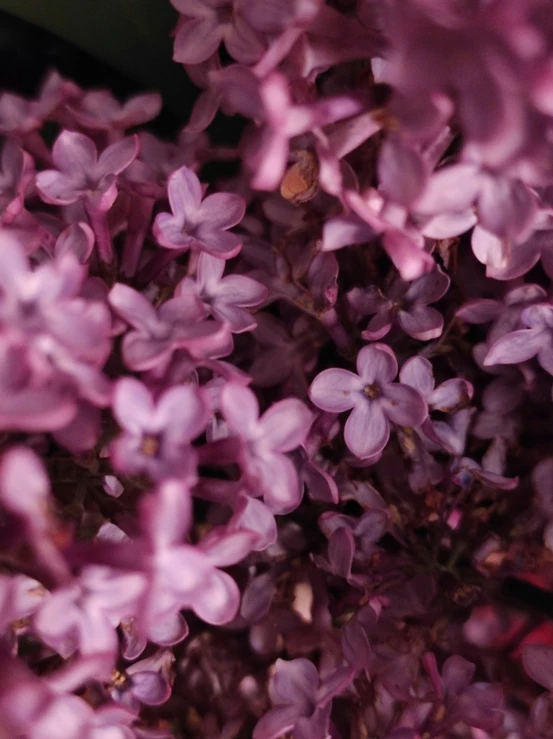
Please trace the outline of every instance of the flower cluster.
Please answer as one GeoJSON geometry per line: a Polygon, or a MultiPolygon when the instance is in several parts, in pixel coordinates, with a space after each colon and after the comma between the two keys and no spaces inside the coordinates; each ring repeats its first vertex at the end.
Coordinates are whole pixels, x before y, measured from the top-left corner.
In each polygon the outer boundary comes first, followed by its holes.
{"type": "Polygon", "coordinates": [[[161,140],[149,128],[163,103],[155,91],[118,102],[108,90],[84,90],[52,71],[33,100],[0,92],[0,735],[4,739],[279,739],[551,739],[553,735],[553,300],[553,27],[548,0],[170,0],[178,14],[173,53],[199,90],[189,118],[173,141],[161,140]],[[241,133],[237,145],[222,145],[209,132],[214,116],[237,116],[241,133]]]}

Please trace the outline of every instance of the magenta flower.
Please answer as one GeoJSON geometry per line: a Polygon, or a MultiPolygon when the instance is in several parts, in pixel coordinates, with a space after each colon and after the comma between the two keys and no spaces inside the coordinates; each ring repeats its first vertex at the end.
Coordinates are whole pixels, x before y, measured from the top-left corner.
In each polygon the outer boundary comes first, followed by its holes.
{"type": "Polygon", "coordinates": [[[520,321],[526,328],[513,331],[498,338],[491,347],[484,360],[484,366],[491,366],[499,364],[515,364],[526,361],[536,356],[539,364],[547,372],[553,375],[553,306],[547,302],[530,306],[524,309],[520,315],[520,321]]]}
{"type": "Polygon", "coordinates": [[[220,352],[224,355],[230,350],[229,342],[230,334],[226,326],[218,321],[204,320],[205,310],[201,303],[192,296],[183,296],[166,301],[157,311],[145,297],[126,285],[116,283],[109,295],[109,302],[113,309],[134,329],[125,335],[122,346],[123,357],[129,369],[142,371],[156,368],[160,370],[167,366],[174,352],[178,349],[185,349],[195,356],[220,352]]]}
{"type": "Polygon", "coordinates": [[[123,378],[115,384],[113,399],[113,413],[123,432],[110,446],[111,458],[116,469],[127,474],[147,473],[152,480],[158,481],[166,477],[196,478],[196,457],[190,442],[204,431],[210,415],[208,399],[202,390],[191,385],[169,388],[155,402],[150,391],[140,382],[132,378],[123,378]]]}
{"type": "Polygon", "coordinates": [[[214,256],[229,259],[237,254],[241,247],[241,240],[238,235],[226,232],[241,221],[244,215],[246,204],[241,196],[230,193],[217,193],[203,198],[201,183],[195,173],[184,165],[170,176],[168,182],[168,195],[172,213],[161,213],[157,215],[153,227],[154,235],[161,246],[171,249],[186,250],[192,248],[203,250],[214,256]]]}
{"type": "Polygon", "coordinates": [[[275,739],[291,731],[293,739],[308,739],[308,737],[323,737],[327,735],[332,698],[347,689],[356,672],[353,668],[345,667],[335,670],[328,678],[321,680],[318,671],[310,660],[301,658],[288,661],[277,659],[274,673],[269,686],[269,694],[274,707],[259,720],[253,732],[253,739],[275,739]]]}
{"type": "Polygon", "coordinates": [[[182,481],[168,480],[159,487],[156,493],[143,499],[141,503],[141,520],[146,539],[143,557],[147,581],[147,585],[136,614],[139,633],[153,631],[160,619],[164,622],[184,608],[190,608],[201,618],[210,624],[222,624],[233,620],[239,607],[240,595],[237,585],[229,575],[217,568],[229,566],[242,560],[250,551],[257,538],[253,532],[222,532],[215,530],[196,547],[183,542],[192,525],[192,503],[189,490],[182,481]]]}
{"type": "Polygon", "coordinates": [[[53,161],[57,168],[37,173],[36,182],[40,195],[46,202],[58,205],[67,205],[83,199],[93,210],[106,211],[113,205],[117,196],[117,176],[131,164],[138,154],[138,140],[136,136],[124,139],[106,148],[99,157],[94,142],[86,136],[78,132],[63,131],[57,138],[52,151],[53,161]]]}
{"type": "Polygon", "coordinates": [[[157,92],[135,95],[122,104],[116,100],[108,90],[93,90],[86,93],[67,108],[79,125],[86,129],[110,132],[120,132],[124,130],[147,122],[155,118],[160,112],[162,105],[161,96],[157,92]]]}
{"type": "Polygon", "coordinates": [[[252,330],[257,324],[252,314],[245,308],[257,306],[262,303],[268,294],[267,288],[256,280],[244,275],[234,274],[223,277],[226,261],[203,252],[198,259],[196,279],[186,277],[175,287],[175,296],[188,295],[196,295],[213,317],[228,324],[232,333],[241,333],[252,330]]]}
{"type": "Polygon", "coordinates": [[[0,225],[6,225],[11,223],[24,207],[24,200],[26,191],[33,177],[34,171],[33,162],[30,156],[16,145],[12,139],[5,139],[2,149],[0,172],[0,225]]]}
{"type": "Polygon", "coordinates": [[[376,287],[366,289],[354,288],[348,295],[349,302],[356,312],[363,315],[375,313],[362,335],[367,340],[378,340],[386,336],[395,322],[409,335],[422,341],[426,341],[439,337],[443,329],[443,316],[435,309],[428,306],[444,296],[451,281],[437,266],[433,271],[423,275],[410,284],[397,279],[385,295],[376,287]]]}
{"type": "Polygon", "coordinates": [[[252,391],[235,383],[228,383],[221,392],[220,401],[221,410],[228,424],[241,440],[241,463],[246,474],[249,486],[254,494],[263,495],[265,502],[273,512],[283,514],[295,509],[300,503],[302,492],[294,464],[285,454],[294,450],[304,442],[312,421],[312,415],[302,402],[294,398],[285,399],[272,405],[268,411],[259,418],[259,406],[256,398],[252,391]]]}
{"type": "Polygon", "coordinates": [[[344,427],[344,438],[349,449],[360,459],[372,457],[383,450],[389,439],[391,422],[403,426],[417,426],[423,422],[427,414],[427,406],[420,393],[408,386],[393,382],[398,372],[397,360],[392,350],[383,344],[373,344],[362,349],[357,358],[357,374],[347,370],[335,368],[323,371],[314,379],[309,391],[310,398],[316,406],[328,412],[338,413],[353,409],[344,427]]]}
{"type": "Polygon", "coordinates": [[[264,36],[255,30],[247,21],[241,11],[241,5],[247,4],[239,0],[171,0],[171,3],[182,15],[175,32],[174,60],[186,64],[198,64],[205,61],[215,53],[223,41],[228,52],[235,60],[245,64],[250,64],[257,61],[265,49],[264,36]]]}

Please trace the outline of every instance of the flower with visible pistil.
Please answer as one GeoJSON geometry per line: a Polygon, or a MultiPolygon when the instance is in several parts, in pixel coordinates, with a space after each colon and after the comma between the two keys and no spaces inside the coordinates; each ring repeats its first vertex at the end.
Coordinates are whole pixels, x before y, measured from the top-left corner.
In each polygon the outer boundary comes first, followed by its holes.
{"type": "Polygon", "coordinates": [[[168,196],[172,213],[161,213],[157,215],[153,228],[154,235],[160,245],[168,249],[187,250],[193,247],[224,259],[229,259],[239,252],[242,244],[239,236],[233,233],[227,233],[228,229],[238,224],[244,216],[246,204],[241,196],[231,193],[216,193],[203,198],[201,183],[195,173],[184,165],[170,176],[168,182],[168,196]]]}
{"type": "Polygon", "coordinates": [[[155,403],[149,390],[138,380],[129,377],[119,380],[115,387],[113,402],[114,415],[124,431],[111,445],[112,462],[117,469],[130,474],[145,472],[155,481],[171,476],[185,479],[191,476],[195,477],[196,457],[190,442],[204,431],[209,417],[209,408],[206,396],[202,390],[191,385],[169,388],[155,403]]]}
{"type": "Polygon", "coordinates": [[[339,368],[334,368],[323,371],[314,380],[309,391],[310,398],[315,405],[323,410],[334,413],[353,410],[344,427],[344,436],[347,447],[361,460],[375,455],[383,450],[389,439],[391,423],[407,426],[417,426],[423,422],[427,414],[427,406],[420,393],[408,386],[392,382],[398,373],[398,365],[394,353],[387,345],[373,344],[362,349],[357,358],[358,374],[339,368]]]}

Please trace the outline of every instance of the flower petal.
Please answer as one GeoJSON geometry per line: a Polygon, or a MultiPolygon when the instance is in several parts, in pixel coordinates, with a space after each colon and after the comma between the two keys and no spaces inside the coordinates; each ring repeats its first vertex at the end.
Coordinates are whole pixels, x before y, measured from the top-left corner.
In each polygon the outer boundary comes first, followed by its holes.
{"type": "Polygon", "coordinates": [[[346,422],[344,429],[344,437],[346,444],[353,454],[362,459],[370,457],[383,450],[388,441],[390,433],[389,424],[380,403],[367,400],[358,404],[353,410],[346,422]]]}
{"type": "Polygon", "coordinates": [[[278,452],[289,452],[303,444],[313,421],[313,416],[304,403],[297,398],[289,398],[273,404],[261,418],[259,424],[264,433],[264,438],[271,445],[271,449],[278,452]]]}
{"type": "Polygon", "coordinates": [[[425,401],[418,391],[411,387],[406,385],[396,384],[391,384],[386,386],[383,392],[383,396],[382,407],[387,418],[392,422],[402,426],[418,426],[423,422],[427,415],[427,406],[425,401]]]}
{"type": "Polygon", "coordinates": [[[232,193],[215,193],[205,198],[201,204],[199,212],[199,220],[208,223],[210,230],[225,230],[238,224],[244,216],[246,207],[246,202],[242,196],[232,193]]]}
{"type": "Polygon", "coordinates": [[[359,402],[361,393],[363,389],[363,381],[355,374],[347,370],[337,368],[325,370],[315,377],[309,389],[309,396],[313,404],[325,411],[337,413],[351,409],[359,402]]]}
{"type": "Polygon", "coordinates": [[[227,623],[233,619],[238,611],[240,600],[240,592],[234,580],[226,573],[213,568],[209,575],[204,578],[202,583],[190,599],[190,606],[197,616],[212,625],[221,625],[227,623]]]}
{"type": "Polygon", "coordinates": [[[499,364],[516,364],[530,359],[536,355],[542,347],[543,333],[541,329],[524,329],[509,333],[497,340],[492,346],[488,352],[484,360],[484,366],[491,366],[499,364]]]}
{"type": "Polygon", "coordinates": [[[357,359],[357,369],[360,377],[364,385],[376,382],[386,384],[392,381],[396,377],[398,369],[397,361],[394,353],[389,347],[384,344],[373,344],[363,348],[359,353],[357,359]]]}
{"type": "Polygon", "coordinates": [[[183,222],[187,222],[196,223],[201,204],[202,194],[202,189],[199,179],[193,171],[187,167],[184,166],[172,173],[168,180],[168,195],[172,213],[183,222]]]}

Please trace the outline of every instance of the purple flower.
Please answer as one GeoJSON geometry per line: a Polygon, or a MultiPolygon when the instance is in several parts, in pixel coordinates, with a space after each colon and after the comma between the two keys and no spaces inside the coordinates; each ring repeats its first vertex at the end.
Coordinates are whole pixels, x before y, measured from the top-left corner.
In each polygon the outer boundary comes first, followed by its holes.
{"type": "Polygon", "coordinates": [[[274,707],[258,721],[253,733],[253,739],[275,739],[291,731],[293,739],[308,739],[312,737],[323,737],[327,735],[330,710],[333,697],[344,691],[350,684],[355,674],[355,670],[347,667],[339,668],[324,680],[320,679],[318,671],[311,661],[301,658],[289,661],[277,659],[274,674],[269,685],[269,693],[274,707]]]}
{"type": "Polygon", "coordinates": [[[78,580],[55,591],[44,602],[34,616],[34,629],[43,641],[66,659],[77,650],[83,655],[110,654],[115,662],[118,646],[116,629],[122,619],[137,612],[140,598],[144,589],[144,579],[142,574],[131,572],[127,573],[108,566],[87,566],[82,572],[78,580]]]}
{"type": "Polygon", "coordinates": [[[167,389],[155,403],[150,391],[140,382],[132,378],[123,378],[116,383],[113,396],[113,413],[123,432],[110,446],[112,460],[116,469],[127,474],[147,473],[152,480],[158,481],[168,477],[196,478],[196,457],[190,442],[204,431],[210,415],[208,399],[201,389],[188,385],[167,389]]]}
{"type": "Polygon", "coordinates": [[[175,32],[174,60],[186,64],[198,64],[205,61],[215,53],[223,41],[228,52],[235,60],[245,64],[255,63],[259,58],[265,49],[264,36],[255,30],[248,22],[241,11],[241,6],[247,4],[239,0],[171,0],[171,4],[182,14],[175,32]]]}
{"type": "Polygon", "coordinates": [[[134,329],[125,335],[122,346],[123,358],[128,367],[133,370],[165,369],[176,349],[185,349],[195,356],[213,353],[221,351],[223,355],[230,350],[229,341],[230,335],[226,326],[218,321],[204,320],[206,310],[197,299],[190,295],[172,299],[162,304],[157,311],[143,295],[123,284],[116,284],[109,293],[109,302],[113,309],[134,329]]]}
{"type": "Polygon", "coordinates": [[[417,426],[423,422],[427,414],[426,403],[420,394],[411,387],[393,382],[398,372],[397,360],[392,350],[383,344],[373,344],[362,349],[357,358],[357,374],[347,370],[337,368],[325,370],[314,379],[309,391],[310,398],[315,405],[325,411],[337,413],[353,409],[345,425],[344,436],[348,448],[360,459],[368,458],[381,452],[387,444],[390,433],[390,422],[404,426],[417,426]]]}
{"type": "Polygon", "coordinates": [[[114,670],[110,682],[107,687],[107,691],[116,702],[127,706],[138,713],[142,704],[150,706],[160,705],[166,701],[171,695],[170,681],[172,677],[172,668],[175,658],[171,650],[159,650],[156,654],[133,664],[126,668],[124,673],[114,670]]]}
{"type": "Polygon", "coordinates": [[[429,305],[444,296],[451,281],[438,267],[409,284],[399,279],[394,282],[385,296],[377,287],[366,289],[354,288],[348,295],[349,304],[360,314],[376,313],[362,334],[363,338],[370,340],[378,340],[386,336],[394,323],[398,324],[407,334],[422,341],[426,341],[439,337],[443,329],[443,316],[429,305]]]}
{"type": "Polygon", "coordinates": [[[285,399],[274,404],[260,417],[257,399],[251,390],[235,383],[228,383],[221,392],[220,403],[222,412],[231,429],[241,438],[241,462],[252,492],[263,495],[266,503],[273,512],[283,514],[295,509],[300,503],[302,491],[294,464],[285,454],[294,450],[304,442],[312,422],[312,415],[302,402],[294,398],[285,399]]]}
{"type": "Polygon", "coordinates": [[[164,622],[184,608],[190,608],[201,618],[210,624],[222,624],[233,620],[239,607],[240,595],[237,585],[230,576],[217,568],[231,565],[240,561],[248,554],[256,540],[255,533],[243,531],[230,532],[214,530],[196,547],[182,542],[192,526],[192,503],[189,490],[182,481],[168,480],[161,484],[156,493],[142,499],[140,508],[142,527],[146,538],[143,558],[147,584],[136,614],[139,633],[149,633],[160,620],[164,622]]]}
{"type": "Polygon", "coordinates": [[[162,106],[162,100],[160,94],[155,92],[132,96],[123,104],[117,101],[108,90],[92,90],[84,94],[74,103],[66,107],[81,127],[95,131],[104,131],[117,135],[120,131],[148,122],[158,115],[162,106]]]}
{"type": "Polygon", "coordinates": [[[241,240],[238,235],[226,232],[241,221],[244,215],[246,204],[241,196],[230,193],[217,193],[203,198],[202,187],[198,178],[192,170],[184,166],[173,173],[168,179],[168,195],[172,213],[161,213],[157,215],[153,228],[155,237],[161,246],[171,249],[186,250],[192,248],[199,249],[224,259],[229,259],[237,254],[241,247],[241,240]]]}
{"type": "Polygon", "coordinates": [[[234,274],[223,277],[226,261],[203,252],[198,258],[196,280],[186,277],[175,287],[175,298],[184,295],[196,295],[213,317],[229,325],[230,329],[233,333],[241,333],[252,330],[256,326],[256,322],[252,315],[246,308],[257,306],[264,301],[268,293],[267,287],[245,275],[234,274]]]}
{"type": "Polygon", "coordinates": [[[526,361],[537,355],[538,364],[549,373],[553,375],[553,306],[548,303],[541,303],[525,308],[520,315],[520,321],[526,328],[510,332],[497,339],[491,347],[484,360],[484,366],[491,366],[499,364],[515,364],[526,361]]]}
{"type": "Polygon", "coordinates": [[[58,205],[67,205],[83,199],[92,209],[102,212],[109,210],[117,198],[117,176],[132,163],[138,153],[138,136],[126,138],[106,148],[98,158],[96,146],[92,140],[80,133],[67,131],[63,131],[57,138],[52,151],[53,161],[57,168],[40,172],[36,178],[36,184],[41,196],[46,202],[58,205]]]}
{"type": "Polygon", "coordinates": [[[6,225],[11,223],[24,207],[24,199],[26,191],[33,177],[34,171],[32,159],[29,155],[16,145],[12,139],[6,139],[3,144],[1,157],[0,178],[0,225],[6,225]]]}

